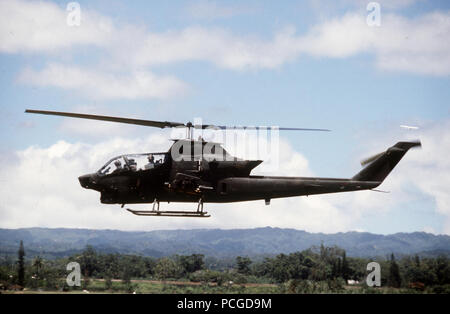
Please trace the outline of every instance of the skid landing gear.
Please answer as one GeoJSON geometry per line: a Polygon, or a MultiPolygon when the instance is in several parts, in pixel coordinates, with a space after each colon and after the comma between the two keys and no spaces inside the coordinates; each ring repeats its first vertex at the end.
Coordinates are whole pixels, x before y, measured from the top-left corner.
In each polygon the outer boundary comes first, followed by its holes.
{"type": "Polygon", "coordinates": [[[207,218],[211,216],[206,212],[203,211],[203,200],[199,199],[198,205],[197,207],[197,211],[160,211],[159,201],[156,198],[153,203],[152,211],[144,211],[134,210],[127,208],[125,209],[135,215],[142,216],[157,216],[164,217],[162,216],[169,217],[186,217],[203,218],[207,218]]]}

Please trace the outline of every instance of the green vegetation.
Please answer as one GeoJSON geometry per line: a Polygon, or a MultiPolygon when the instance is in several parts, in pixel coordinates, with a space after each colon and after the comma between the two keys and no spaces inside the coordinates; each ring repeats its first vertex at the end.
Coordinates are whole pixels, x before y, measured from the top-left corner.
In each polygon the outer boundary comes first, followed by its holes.
{"type": "Polygon", "coordinates": [[[24,260],[25,252],[21,242],[17,261],[5,257],[0,266],[0,289],[10,291],[24,289],[30,293],[47,291],[71,293],[80,293],[84,291],[106,293],[450,293],[450,266],[448,257],[424,258],[417,256],[407,256],[396,259],[393,253],[390,258],[373,259],[348,257],[345,250],[335,247],[320,246],[289,254],[282,254],[253,261],[247,256],[239,256],[232,261],[228,260],[221,261],[215,258],[207,258],[200,254],[184,255],[156,258],[134,255],[98,253],[92,246],[87,246],[81,253],[55,260],[45,260],[40,255],[29,261],[24,260]],[[368,288],[365,283],[367,263],[377,261],[381,266],[381,287],[368,288]],[[70,262],[79,262],[82,276],[81,287],[69,287],[65,279],[68,274],[65,266],[70,262]]]}
{"type": "Polygon", "coordinates": [[[25,253],[23,243],[23,241],[20,241],[20,247],[18,253],[18,277],[17,281],[18,285],[23,286],[24,286],[25,276],[25,266],[24,261],[25,253]]]}

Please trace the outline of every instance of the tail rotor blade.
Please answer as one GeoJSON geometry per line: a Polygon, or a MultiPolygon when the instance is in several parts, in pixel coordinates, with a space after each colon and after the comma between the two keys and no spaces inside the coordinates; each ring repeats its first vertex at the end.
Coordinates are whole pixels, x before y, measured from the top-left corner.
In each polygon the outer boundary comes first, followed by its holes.
{"type": "Polygon", "coordinates": [[[377,154],[365,159],[364,159],[360,162],[362,166],[366,166],[366,165],[371,163],[380,157],[385,153],[383,152],[378,154],[377,154]]]}

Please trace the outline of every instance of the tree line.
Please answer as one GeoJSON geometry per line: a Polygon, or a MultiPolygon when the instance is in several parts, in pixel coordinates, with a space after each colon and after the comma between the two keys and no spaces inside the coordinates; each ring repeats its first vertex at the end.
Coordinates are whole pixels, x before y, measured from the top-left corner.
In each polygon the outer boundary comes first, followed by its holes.
{"type": "MultiPolygon", "coordinates": [[[[278,255],[254,261],[248,256],[238,256],[232,262],[208,257],[201,254],[184,255],[156,258],[136,255],[99,253],[91,246],[87,246],[81,253],[54,260],[45,260],[39,256],[27,261],[25,259],[25,250],[21,241],[17,261],[3,259],[0,266],[0,288],[11,288],[20,289],[24,287],[31,289],[66,289],[65,278],[68,273],[65,266],[70,262],[79,262],[83,281],[83,288],[88,288],[91,279],[103,279],[106,289],[111,289],[113,279],[120,279],[127,291],[133,289],[131,279],[144,279],[166,281],[174,280],[213,283],[219,286],[227,284],[270,283],[284,287],[284,292],[314,292],[325,287],[327,291],[340,291],[349,283],[364,286],[368,271],[366,270],[367,264],[374,260],[346,256],[346,251],[338,247],[327,247],[323,245],[299,252],[278,255]]],[[[375,260],[381,265],[381,286],[431,292],[450,293],[450,267],[448,257],[444,255],[434,258],[422,258],[418,256],[404,256],[398,259],[392,253],[390,257],[375,260]]]]}

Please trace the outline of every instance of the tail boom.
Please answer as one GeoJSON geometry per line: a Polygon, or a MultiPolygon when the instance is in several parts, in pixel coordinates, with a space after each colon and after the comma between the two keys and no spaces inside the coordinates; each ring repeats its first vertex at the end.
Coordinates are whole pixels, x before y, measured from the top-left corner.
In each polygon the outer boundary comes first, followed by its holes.
{"type": "Polygon", "coordinates": [[[421,146],[421,142],[399,142],[386,150],[386,151],[364,161],[365,168],[350,179],[322,178],[310,177],[284,177],[252,176],[245,178],[237,177],[223,179],[219,184],[227,187],[226,193],[221,193],[221,197],[216,200],[214,196],[208,200],[212,202],[230,202],[263,199],[267,199],[298,196],[366,190],[374,189],[379,186],[403,157],[410,148],[421,146]]]}

